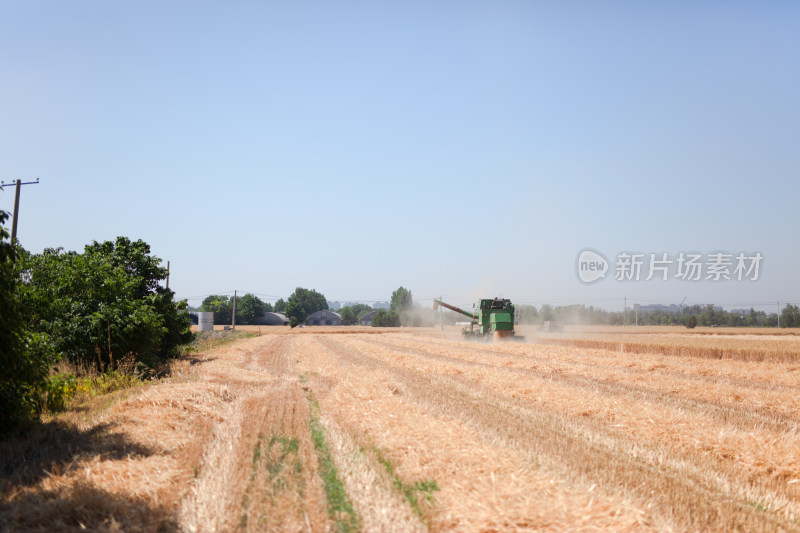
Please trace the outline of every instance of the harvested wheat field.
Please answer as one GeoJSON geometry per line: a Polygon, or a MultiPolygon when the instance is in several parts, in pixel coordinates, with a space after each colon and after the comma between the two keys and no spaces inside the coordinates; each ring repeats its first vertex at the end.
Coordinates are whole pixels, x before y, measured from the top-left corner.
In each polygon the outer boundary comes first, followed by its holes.
{"type": "Polygon", "coordinates": [[[795,340],[759,339],[746,330],[714,339],[648,330],[627,341],[598,332],[579,338],[530,335],[527,343],[463,343],[454,330],[361,328],[264,329],[260,334],[176,363],[172,377],[64,415],[20,439],[0,444],[0,531],[94,530],[118,531],[800,531],[800,349],[795,340]]]}

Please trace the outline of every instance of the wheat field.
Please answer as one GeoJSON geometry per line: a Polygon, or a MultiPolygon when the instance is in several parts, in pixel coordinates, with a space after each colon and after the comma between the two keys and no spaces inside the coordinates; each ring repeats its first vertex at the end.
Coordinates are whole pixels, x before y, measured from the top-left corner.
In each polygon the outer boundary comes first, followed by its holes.
{"type": "Polygon", "coordinates": [[[664,328],[567,331],[556,335],[525,331],[527,342],[488,343],[462,342],[456,330],[353,328],[262,328],[259,335],[176,362],[172,377],[63,415],[16,442],[0,443],[0,530],[219,531],[800,531],[800,347],[796,336],[741,330],[703,332],[664,328]]]}

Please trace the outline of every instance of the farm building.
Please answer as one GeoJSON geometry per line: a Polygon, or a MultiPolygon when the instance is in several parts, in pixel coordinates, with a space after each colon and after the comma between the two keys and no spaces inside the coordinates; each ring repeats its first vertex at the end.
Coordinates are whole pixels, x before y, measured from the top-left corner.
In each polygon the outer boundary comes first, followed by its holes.
{"type": "Polygon", "coordinates": [[[268,312],[263,315],[259,317],[257,317],[256,322],[257,325],[269,325],[284,326],[289,324],[289,320],[285,315],[278,313],[268,312]]]}
{"type": "Polygon", "coordinates": [[[371,326],[372,325],[372,321],[374,317],[377,313],[377,311],[373,311],[364,315],[359,319],[359,323],[362,325],[367,326],[371,326]]]}
{"type": "Polygon", "coordinates": [[[332,311],[324,310],[313,313],[306,320],[306,325],[310,326],[325,325],[341,325],[342,321],[341,316],[337,313],[332,311]]]}

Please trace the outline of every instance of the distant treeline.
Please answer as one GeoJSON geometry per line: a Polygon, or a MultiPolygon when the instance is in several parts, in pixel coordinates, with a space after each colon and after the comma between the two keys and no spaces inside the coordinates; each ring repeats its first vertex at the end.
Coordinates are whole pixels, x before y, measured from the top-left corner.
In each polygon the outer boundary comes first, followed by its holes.
{"type": "Polygon", "coordinates": [[[683,325],[743,327],[800,327],[800,308],[788,303],[782,310],[779,318],[777,313],[768,314],[763,311],[736,312],[726,311],[712,305],[698,305],[686,306],[678,312],[667,310],[648,310],[608,311],[584,305],[552,306],[546,304],[538,308],[527,305],[515,306],[521,324],[540,324],[546,321],[564,325],[683,325]]]}
{"type": "MultiPolygon", "coordinates": [[[[274,305],[263,301],[255,295],[248,293],[236,297],[236,323],[240,325],[250,325],[258,323],[258,319],[268,312],[285,313],[286,302],[281,298],[274,305]]],[[[204,299],[198,311],[213,312],[215,324],[232,324],[234,296],[218,295],[210,295],[204,299]]],[[[196,311],[191,307],[189,311],[196,311]]]]}

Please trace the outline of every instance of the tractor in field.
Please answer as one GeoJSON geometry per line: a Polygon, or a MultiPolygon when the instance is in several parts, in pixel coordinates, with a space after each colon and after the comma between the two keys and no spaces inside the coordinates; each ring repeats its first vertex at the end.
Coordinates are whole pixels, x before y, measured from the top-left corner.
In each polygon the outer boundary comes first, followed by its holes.
{"type": "Polygon", "coordinates": [[[473,340],[490,339],[523,341],[524,337],[516,336],[514,330],[514,318],[515,308],[509,299],[494,298],[492,299],[481,299],[479,304],[473,312],[466,311],[458,307],[446,303],[439,299],[434,299],[433,309],[437,310],[440,306],[471,318],[470,328],[463,328],[462,333],[464,338],[473,340]]]}

